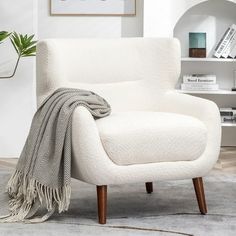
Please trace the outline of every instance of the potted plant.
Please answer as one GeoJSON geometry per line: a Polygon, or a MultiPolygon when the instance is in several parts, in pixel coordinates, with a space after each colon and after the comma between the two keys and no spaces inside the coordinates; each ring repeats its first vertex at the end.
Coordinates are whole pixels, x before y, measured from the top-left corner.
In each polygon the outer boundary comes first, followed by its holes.
{"type": "Polygon", "coordinates": [[[26,33],[25,35],[19,34],[15,32],[0,31],[0,45],[5,40],[8,38],[9,38],[17,54],[17,60],[12,74],[8,76],[0,76],[0,79],[6,79],[14,77],[14,76],[16,72],[21,58],[35,56],[36,54],[36,43],[38,42],[33,40],[34,36],[35,35],[30,35],[29,37],[26,33]]]}

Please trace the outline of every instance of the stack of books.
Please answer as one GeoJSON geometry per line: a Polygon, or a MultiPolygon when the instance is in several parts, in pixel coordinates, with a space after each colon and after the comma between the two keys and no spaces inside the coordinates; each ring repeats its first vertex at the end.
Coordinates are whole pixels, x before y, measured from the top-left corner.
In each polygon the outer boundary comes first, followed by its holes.
{"type": "Polygon", "coordinates": [[[220,112],[221,118],[222,123],[235,123],[236,121],[236,108],[220,108],[220,112]]]}
{"type": "Polygon", "coordinates": [[[183,78],[183,82],[181,85],[181,90],[192,91],[214,91],[219,90],[219,86],[216,82],[216,75],[198,74],[194,74],[192,75],[184,75],[183,78]]]}
{"type": "Polygon", "coordinates": [[[217,58],[235,58],[236,56],[236,26],[234,23],[232,26],[228,28],[223,36],[217,45],[215,49],[215,51],[214,56],[217,58]]]}

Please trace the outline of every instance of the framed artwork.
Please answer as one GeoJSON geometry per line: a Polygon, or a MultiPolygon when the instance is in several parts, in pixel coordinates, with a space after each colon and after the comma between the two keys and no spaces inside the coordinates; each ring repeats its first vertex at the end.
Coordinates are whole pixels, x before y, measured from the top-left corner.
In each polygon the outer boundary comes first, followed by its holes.
{"type": "Polygon", "coordinates": [[[50,7],[51,15],[102,15],[127,16],[131,16],[136,14],[136,0],[50,0],[50,7]]]}

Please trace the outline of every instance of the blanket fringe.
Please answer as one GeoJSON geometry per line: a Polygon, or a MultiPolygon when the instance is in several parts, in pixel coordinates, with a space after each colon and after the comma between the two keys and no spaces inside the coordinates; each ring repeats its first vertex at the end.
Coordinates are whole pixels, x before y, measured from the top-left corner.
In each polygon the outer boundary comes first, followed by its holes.
{"type": "MultiPolygon", "coordinates": [[[[28,176],[23,174],[21,171],[15,170],[15,171],[8,182],[6,189],[10,197],[9,203],[10,215],[4,217],[0,217],[0,222],[15,222],[24,221],[32,216],[36,213],[40,206],[44,206],[48,212],[45,216],[50,216],[52,211],[53,213],[57,207],[60,214],[62,212],[68,210],[70,202],[71,190],[71,186],[69,185],[62,186],[61,188],[51,188],[28,176]]],[[[46,219],[49,217],[43,217],[41,219],[46,219]]]]}

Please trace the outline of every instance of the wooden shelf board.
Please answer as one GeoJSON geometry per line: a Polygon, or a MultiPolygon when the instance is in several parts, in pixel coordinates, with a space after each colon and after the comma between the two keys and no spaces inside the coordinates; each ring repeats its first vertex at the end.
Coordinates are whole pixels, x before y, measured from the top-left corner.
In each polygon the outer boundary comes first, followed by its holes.
{"type": "Polygon", "coordinates": [[[194,91],[178,90],[179,89],[175,90],[179,92],[179,93],[192,94],[208,94],[223,95],[236,95],[236,91],[227,90],[223,90],[209,91],[204,91],[198,90],[194,91]]]}
{"type": "Polygon", "coordinates": [[[222,123],[222,127],[236,127],[236,123],[222,123]]]}
{"type": "Polygon", "coordinates": [[[196,58],[184,57],[180,59],[182,60],[180,61],[185,62],[236,62],[236,59],[232,59],[216,58],[196,58]]]}

